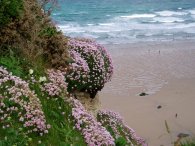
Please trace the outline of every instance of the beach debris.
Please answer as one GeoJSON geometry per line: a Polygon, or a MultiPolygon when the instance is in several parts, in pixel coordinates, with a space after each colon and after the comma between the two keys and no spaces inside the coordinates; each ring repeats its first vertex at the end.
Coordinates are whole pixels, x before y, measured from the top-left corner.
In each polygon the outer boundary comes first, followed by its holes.
{"type": "Polygon", "coordinates": [[[179,138],[174,142],[174,146],[181,146],[180,143],[181,139],[179,138]]]}
{"type": "Polygon", "coordinates": [[[165,125],[167,133],[171,134],[170,133],[170,129],[166,120],[165,121],[165,125]]]}
{"type": "Polygon", "coordinates": [[[143,92],[138,95],[140,96],[145,96],[150,95],[144,92],[143,92]]]}
{"type": "Polygon", "coordinates": [[[179,138],[184,138],[190,136],[189,134],[181,133],[180,133],[176,136],[179,138]]]}
{"type": "Polygon", "coordinates": [[[157,108],[158,109],[162,108],[162,106],[160,105],[158,105],[157,108]]]}
{"type": "Polygon", "coordinates": [[[181,146],[180,143],[182,139],[187,137],[191,135],[183,133],[180,133],[177,135],[178,139],[174,142],[174,146],[181,146]]]}
{"type": "Polygon", "coordinates": [[[178,115],[178,114],[176,112],[175,117],[176,119],[178,115]]]}

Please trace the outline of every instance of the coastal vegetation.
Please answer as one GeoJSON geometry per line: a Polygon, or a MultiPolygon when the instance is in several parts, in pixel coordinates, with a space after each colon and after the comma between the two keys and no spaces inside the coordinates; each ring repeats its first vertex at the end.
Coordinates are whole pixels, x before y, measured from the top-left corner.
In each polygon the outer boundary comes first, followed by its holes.
{"type": "Polygon", "coordinates": [[[181,143],[180,145],[183,146],[195,146],[195,141],[189,140],[191,141],[186,141],[181,143]]]}
{"type": "Polygon", "coordinates": [[[72,38],[65,36],[58,30],[49,17],[50,14],[56,1],[39,0],[1,0],[0,3],[0,146],[21,146],[25,145],[38,146],[36,145],[44,146],[49,145],[53,146],[78,145],[116,145],[120,146],[131,145],[146,146],[146,142],[141,138],[136,135],[135,131],[127,126],[119,115],[111,111],[107,111],[103,110],[98,112],[97,117],[88,112],[74,94],[76,92],[85,92],[90,95],[92,101],[96,95],[104,86],[104,84],[110,80],[113,72],[112,60],[104,47],[92,40],[77,38],[72,38]]]}
{"type": "Polygon", "coordinates": [[[85,91],[89,93],[91,98],[94,98],[97,92],[103,88],[105,83],[109,81],[110,80],[113,73],[113,67],[111,58],[104,47],[98,44],[94,41],[86,39],[80,39],[82,40],[76,39],[69,39],[68,43],[68,47],[70,48],[69,52],[71,57],[72,58],[74,63],[71,63],[70,68],[71,66],[71,70],[70,73],[67,77],[67,80],[69,84],[69,89],[70,91],[74,89],[81,91],[85,91]]]}

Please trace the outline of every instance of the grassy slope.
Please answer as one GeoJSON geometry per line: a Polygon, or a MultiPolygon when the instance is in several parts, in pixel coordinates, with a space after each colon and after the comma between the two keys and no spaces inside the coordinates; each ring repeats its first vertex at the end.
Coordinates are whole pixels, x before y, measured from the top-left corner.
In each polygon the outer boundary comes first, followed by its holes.
{"type": "MultiPolygon", "coordinates": [[[[44,70],[37,70],[31,67],[28,62],[23,60],[12,55],[7,56],[0,56],[0,65],[6,67],[9,71],[27,81],[30,83],[31,90],[35,91],[41,101],[42,107],[46,117],[47,123],[51,124],[51,128],[48,134],[41,136],[35,133],[29,135],[25,134],[26,130],[21,128],[22,127],[21,122],[18,121],[18,115],[16,114],[12,115],[10,120],[6,122],[9,123],[10,127],[5,129],[1,128],[6,124],[0,122],[0,145],[19,145],[21,146],[27,143],[30,145],[38,145],[38,141],[42,141],[42,145],[71,145],[69,144],[78,145],[85,145],[84,139],[81,135],[81,133],[74,129],[74,121],[71,115],[71,109],[67,102],[66,104],[61,97],[55,97],[57,98],[52,97],[48,98],[48,96],[41,91],[39,82],[32,84],[30,77],[34,76],[35,79],[39,79],[39,77],[45,75],[40,73],[44,70]],[[28,69],[33,69],[34,71],[33,75],[29,75],[28,69]]],[[[0,88],[0,94],[3,94],[7,90],[4,88],[0,88]]]]}
{"type": "MultiPolygon", "coordinates": [[[[58,32],[47,15],[43,13],[39,4],[34,0],[23,1],[11,0],[8,4],[6,0],[2,0],[1,3],[0,20],[1,18],[0,33],[0,66],[6,67],[8,71],[30,83],[31,81],[29,73],[29,69],[34,69],[34,77],[38,80],[40,76],[45,75],[45,68],[57,67],[62,66],[66,67],[66,60],[67,56],[66,49],[66,39],[61,32],[58,32]]],[[[0,121],[0,145],[17,145],[21,146],[27,144],[32,145],[36,145],[40,142],[42,143],[38,145],[85,145],[84,139],[78,131],[73,128],[74,125],[73,120],[70,115],[71,113],[68,104],[63,104],[62,98],[51,99],[47,100],[46,95],[42,94],[39,83],[34,84],[30,84],[30,88],[36,93],[41,101],[43,111],[44,111],[47,121],[51,126],[49,133],[44,136],[40,136],[36,133],[30,134],[25,134],[26,130],[18,120],[18,113],[13,113],[8,121],[0,121]],[[62,115],[63,111],[65,115],[62,115]]],[[[1,84],[0,95],[2,95],[8,91],[1,84]]]]}

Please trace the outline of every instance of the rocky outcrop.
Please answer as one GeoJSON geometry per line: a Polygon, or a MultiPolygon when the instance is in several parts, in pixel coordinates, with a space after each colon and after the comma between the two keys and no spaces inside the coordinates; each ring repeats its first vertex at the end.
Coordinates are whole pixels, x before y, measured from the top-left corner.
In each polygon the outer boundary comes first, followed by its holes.
{"type": "Polygon", "coordinates": [[[99,95],[97,94],[95,98],[91,99],[93,98],[90,98],[90,94],[85,92],[78,92],[78,91],[74,93],[75,98],[76,98],[82,103],[86,110],[90,112],[90,113],[94,115],[94,117],[97,117],[97,113],[100,107],[100,103],[101,104],[99,99],[99,95]]]}

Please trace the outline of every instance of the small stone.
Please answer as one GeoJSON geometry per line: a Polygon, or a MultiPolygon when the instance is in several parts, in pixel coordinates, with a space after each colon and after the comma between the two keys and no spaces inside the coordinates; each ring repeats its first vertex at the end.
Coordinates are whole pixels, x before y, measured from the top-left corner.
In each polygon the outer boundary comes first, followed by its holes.
{"type": "Polygon", "coordinates": [[[162,106],[160,105],[158,105],[157,108],[158,109],[162,108],[162,106]]]}
{"type": "Polygon", "coordinates": [[[139,96],[143,96],[150,95],[144,92],[143,92],[139,94],[139,96]]]}

